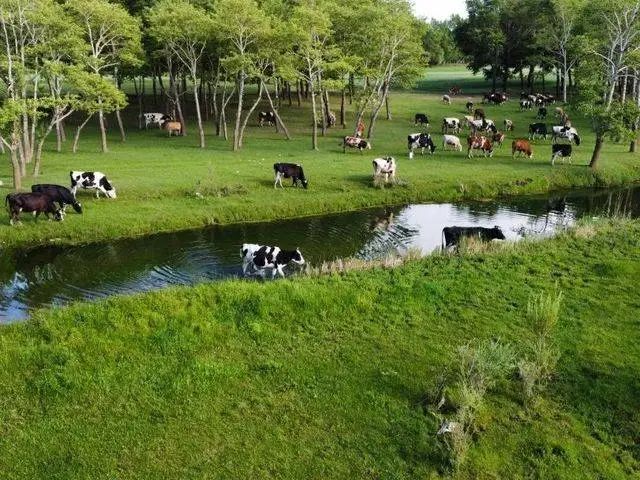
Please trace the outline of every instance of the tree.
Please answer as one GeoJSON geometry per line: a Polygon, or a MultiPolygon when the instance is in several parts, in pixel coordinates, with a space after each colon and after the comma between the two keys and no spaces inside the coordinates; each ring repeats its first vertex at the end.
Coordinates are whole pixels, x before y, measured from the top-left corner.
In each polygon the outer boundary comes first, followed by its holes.
{"type": "Polygon", "coordinates": [[[200,106],[199,93],[201,83],[198,74],[200,62],[204,51],[213,31],[213,22],[206,12],[185,0],[162,0],[150,9],[148,16],[150,27],[150,33],[159,43],[164,44],[189,72],[193,86],[194,98],[201,148],[205,148],[205,137],[200,106]]]}
{"type": "MultiPolygon", "coordinates": [[[[139,22],[128,14],[122,6],[113,4],[106,0],[69,0],[66,5],[78,24],[82,28],[85,39],[89,45],[89,56],[87,60],[87,67],[93,74],[104,75],[108,71],[112,72],[116,80],[118,67],[122,65],[138,65],[142,54],[141,37],[139,22]]],[[[101,136],[101,144],[103,153],[108,151],[104,118],[105,109],[99,107],[97,111],[101,136]]],[[[119,126],[123,134],[122,123],[119,113],[120,105],[116,111],[119,126]]],[[[99,106],[102,100],[99,96],[97,102],[99,106]]]]}

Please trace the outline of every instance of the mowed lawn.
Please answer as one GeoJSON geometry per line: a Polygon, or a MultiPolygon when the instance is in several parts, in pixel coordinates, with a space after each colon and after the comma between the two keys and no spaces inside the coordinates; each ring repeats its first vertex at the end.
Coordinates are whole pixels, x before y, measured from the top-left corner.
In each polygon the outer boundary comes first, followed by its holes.
{"type": "MultiPolygon", "coordinates": [[[[320,142],[320,151],[311,151],[309,108],[308,102],[301,107],[283,105],[280,111],[294,138],[288,142],[272,128],[259,128],[253,118],[247,129],[244,149],[234,153],[229,142],[214,136],[212,121],[207,122],[207,149],[197,148],[197,132],[193,124],[189,125],[187,136],[169,138],[165,132],[155,129],[138,131],[135,105],[124,114],[128,137],[125,143],[120,143],[115,120],[110,118],[109,153],[99,153],[99,136],[90,127],[81,138],[79,154],[72,154],[69,139],[62,153],[56,153],[49,142],[44,154],[43,173],[37,180],[25,179],[25,190],[35,181],[69,185],[69,170],[94,170],[104,172],[117,188],[118,200],[94,199],[91,192],[81,192],[78,197],[86,209],[83,215],[69,214],[63,223],[36,222],[25,214],[22,227],[9,227],[8,216],[0,224],[0,246],[58,243],[78,243],[142,235],[152,232],[200,227],[207,224],[266,220],[357,209],[361,207],[415,201],[453,200],[541,192],[551,189],[626,183],[640,179],[640,157],[627,153],[627,145],[606,144],[601,169],[594,173],[586,167],[593,145],[593,138],[585,122],[573,115],[574,123],[582,133],[585,142],[576,150],[572,165],[550,166],[550,141],[536,141],[534,159],[511,158],[510,146],[506,145],[491,158],[466,159],[466,152],[442,152],[440,126],[443,116],[463,117],[467,95],[455,98],[452,106],[442,105],[439,94],[416,92],[393,92],[391,96],[392,120],[380,119],[372,140],[373,148],[361,154],[356,151],[342,152],[341,137],[352,129],[333,128],[320,142]],[[432,123],[430,129],[439,148],[434,155],[408,159],[406,143],[407,134],[421,131],[412,124],[414,113],[428,113],[432,123]],[[272,164],[280,161],[301,163],[309,180],[309,190],[288,188],[274,192],[272,164]],[[381,189],[373,187],[371,159],[391,154],[398,159],[400,183],[392,188],[381,189]]],[[[500,107],[485,106],[488,116],[500,126],[505,117],[516,122],[515,136],[526,136],[528,123],[534,121],[535,111],[520,113],[517,98],[500,107]]],[[[453,79],[467,78],[477,82],[462,66],[427,71],[427,82],[433,74],[440,82],[451,70],[453,79]]],[[[0,166],[3,194],[11,191],[9,161],[0,166]]],[[[353,106],[349,106],[348,125],[353,123],[353,106]]],[[[333,98],[332,110],[339,111],[339,99],[333,98]]],[[[73,132],[71,121],[67,128],[70,139],[73,132]]],[[[163,110],[150,105],[146,110],[163,110]]],[[[514,136],[508,135],[508,145],[514,136]]]]}
{"type": "Polygon", "coordinates": [[[627,479],[640,475],[640,347],[640,285],[640,223],[619,221],[585,227],[544,242],[524,242],[497,252],[462,256],[435,256],[391,270],[380,269],[314,278],[298,278],[266,283],[235,281],[175,289],[36,313],[29,322],[0,328],[0,471],[3,479],[43,478],[52,479],[249,479],[407,479],[448,477],[446,454],[436,437],[439,421],[430,411],[437,400],[437,386],[446,371],[451,379],[457,346],[499,338],[521,356],[532,340],[525,316],[528,299],[538,293],[564,292],[559,323],[554,335],[561,352],[556,373],[537,406],[524,408],[516,373],[492,390],[478,416],[478,428],[466,463],[454,478],[467,479],[573,478],[627,479]]]}

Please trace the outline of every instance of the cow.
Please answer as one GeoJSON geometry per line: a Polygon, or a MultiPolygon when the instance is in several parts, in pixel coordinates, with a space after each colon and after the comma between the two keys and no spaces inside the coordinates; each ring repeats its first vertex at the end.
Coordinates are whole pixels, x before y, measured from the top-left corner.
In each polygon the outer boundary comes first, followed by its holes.
{"type": "Polygon", "coordinates": [[[454,96],[458,95],[462,93],[462,89],[458,86],[454,86],[449,89],[449,95],[454,96]]]}
{"type": "Polygon", "coordinates": [[[265,122],[270,126],[274,125],[276,122],[276,117],[274,112],[272,111],[262,111],[258,113],[258,118],[259,126],[261,127],[263,126],[265,122]]]}
{"type": "Polygon", "coordinates": [[[82,207],[70,190],[63,186],[48,184],[39,184],[30,186],[33,193],[40,193],[48,195],[53,201],[58,203],[63,212],[65,211],[67,205],[71,205],[77,213],[82,213],[82,207]]]}
{"type": "Polygon", "coordinates": [[[485,102],[492,103],[497,105],[501,105],[506,102],[508,98],[506,94],[494,92],[494,93],[485,94],[483,98],[483,103],[485,102]]]}
{"type": "Polygon", "coordinates": [[[525,100],[520,100],[520,110],[522,111],[526,109],[531,109],[533,105],[531,101],[527,99],[525,100]]]}
{"type": "Polygon", "coordinates": [[[336,116],[334,112],[330,111],[327,114],[327,126],[330,127],[335,126],[336,124],[336,116]]]}
{"type": "Polygon", "coordinates": [[[470,101],[466,103],[466,109],[468,112],[472,112],[474,107],[474,103],[470,101]]]}
{"type": "Polygon", "coordinates": [[[282,182],[282,178],[292,178],[292,186],[298,187],[298,181],[300,181],[305,190],[308,186],[308,181],[305,177],[303,169],[300,164],[286,163],[275,163],[273,166],[275,177],[274,188],[277,188],[278,183],[283,189],[282,182]]]}
{"type": "Polygon", "coordinates": [[[475,109],[474,112],[474,119],[483,119],[487,116],[486,115],[483,109],[475,109]]]}
{"type": "Polygon", "coordinates": [[[558,157],[562,158],[562,162],[564,165],[564,160],[566,157],[571,164],[572,148],[572,144],[552,144],[552,151],[551,164],[554,165],[555,161],[558,157]]]}
{"type": "Polygon", "coordinates": [[[468,149],[468,158],[472,158],[473,150],[482,150],[485,157],[492,157],[493,153],[493,147],[491,142],[486,137],[482,136],[475,135],[467,137],[468,149]]]}
{"type": "Polygon", "coordinates": [[[353,148],[357,148],[361,154],[364,149],[371,149],[371,145],[368,141],[356,136],[345,136],[343,139],[343,153],[346,153],[346,147],[353,148]]]}
{"type": "Polygon", "coordinates": [[[495,145],[497,143],[499,147],[502,147],[504,141],[506,137],[505,133],[499,131],[492,134],[492,141],[495,145]]]}
{"type": "Polygon", "coordinates": [[[142,116],[144,123],[145,129],[148,129],[149,125],[157,124],[159,128],[163,128],[162,127],[166,122],[171,120],[171,117],[165,114],[161,113],[143,113],[142,116]]]}
{"type": "Polygon", "coordinates": [[[529,125],[529,139],[532,140],[538,136],[546,140],[548,134],[547,127],[546,123],[535,123],[529,125]]]}
{"type": "Polygon", "coordinates": [[[514,129],[514,125],[513,121],[509,119],[505,119],[503,123],[504,125],[504,130],[507,131],[513,131],[514,129]]]}
{"type": "Polygon", "coordinates": [[[49,220],[49,215],[52,214],[55,221],[63,221],[63,211],[55,205],[54,200],[49,196],[43,193],[11,193],[6,196],[5,201],[10,218],[10,225],[14,225],[14,222],[20,222],[19,217],[21,212],[29,212],[35,213],[36,221],[42,212],[49,220]]]}
{"type": "Polygon", "coordinates": [[[512,142],[512,158],[515,158],[516,151],[520,155],[524,154],[526,156],[530,159],[533,158],[533,152],[531,144],[527,140],[521,139],[517,139],[512,142]]]}
{"type": "Polygon", "coordinates": [[[495,239],[500,240],[505,240],[505,236],[499,226],[494,226],[493,228],[479,227],[464,227],[452,226],[454,227],[443,227],[442,234],[443,239],[442,248],[444,250],[452,246],[458,246],[461,239],[464,238],[476,238],[482,241],[487,242],[491,241],[495,239]]]}
{"type": "Polygon", "coordinates": [[[170,138],[174,132],[177,135],[182,135],[183,131],[181,122],[171,121],[169,121],[164,123],[163,128],[168,132],[169,136],[170,138]]]}
{"type": "Polygon", "coordinates": [[[447,150],[448,148],[446,147],[449,147],[456,151],[462,151],[462,147],[461,142],[459,137],[452,135],[445,135],[447,134],[443,135],[443,150],[447,150]]]}
{"type": "Polygon", "coordinates": [[[429,126],[429,120],[426,114],[421,113],[417,113],[414,118],[414,126],[417,126],[418,124],[423,125],[429,126]]]}
{"type": "Polygon", "coordinates": [[[465,126],[470,129],[472,128],[474,120],[474,117],[470,115],[466,115],[465,117],[464,115],[465,122],[465,126]]]}
{"type": "Polygon", "coordinates": [[[407,139],[409,154],[409,158],[413,160],[414,154],[414,149],[421,148],[421,153],[423,156],[425,148],[428,149],[429,153],[433,154],[436,148],[436,147],[430,135],[426,133],[416,133],[408,135],[407,139]]]}
{"type": "Polygon", "coordinates": [[[546,119],[548,113],[546,107],[540,107],[536,116],[536,119],[540,119],[542,120],[546,119]]]}
{"type": "Polygon", "coordinates": [[[461,130],[461,126],[459,118],[448,117],[444,117],[442,123],[442,133],[449,133],[450,130],[453,133],[457,133],[461,130]]]}
{"type": "Polygon", "coordinates": [[[449,105],[451,104],[451,99],[449,95],[445,94],[444,96],[443,94],[442,101],[443,103],[449,105]]]}
{"type": "Polygon", "coordinates": [[[240,251],[240,255],[242,260],[242,266],[243,274],[246,276],[250,266],[264,278],[266,269],[272,269],[272,279],[278,274],[284,277],[283,267],[291,263],[303,265],[305,261],[299,249],[288,251],[282,250],[278,247],[265,246],[254,244],[243,244],[240,251]]]}
{"type": "Polygon", "coordinates": [[[392,180],[395,180],[395,175],[397,166],[394,158],[389,156],[387,157],[377,158],[372,161],[374,171],[373,176],[374,180],[378,177],[384,176],[385,182],[388,182],[390,176],[392,180]]]}
{"type": "Polygon", "coordinates": [[[85,189],[96,189],[96,198],[99,198],[99,193],[102,192],[107,198],[116,199],[116,191],[103,173],[99,172],[70,171],[71,187],[71,193],[75,198],[78,187],[85,189]]]}
{"type": "Polygon", "coordinates": [[[492,120],[482,119],[480,120],[474,120],[470,122],[470,125],[472,132],[487,132],[491,131],[493,133],[498,132],[494,122],[492,120]]]}
{"type": "Polygon", "coordinates": [[[577,131],[574,127],[566,126],[552,126],[552,139],[554,142],[558,139],[567,139],[571,142],[575,142],[578,147],[581,143],[581,139],[577,131]]]}

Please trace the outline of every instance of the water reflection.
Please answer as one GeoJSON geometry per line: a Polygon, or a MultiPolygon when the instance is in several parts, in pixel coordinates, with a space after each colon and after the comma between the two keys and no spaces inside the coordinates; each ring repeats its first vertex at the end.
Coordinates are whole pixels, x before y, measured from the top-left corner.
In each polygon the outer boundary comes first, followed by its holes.
{"type": "Polygon", "coordinates": [[[356,256],[367,258],[381,257],[389,253],[403,254],[409,248],[416,247],[427,253],[440,246],[442,229],[446,226],[500,226],[508,239],[513,240],[527,236],[547,236],[570,225],[581,216],[625,215],[640,217],[640,188],[546,197],[527,198],[490,202],[469,202],[462,204],[430,204],[382,208],[344,214],[269,223],[210,228],[193,231],[155,235],[138,239],[75,247],[48,247],[5,255],[0,261],[0,322],[24,318],[30,308],[64,304],[74,300],[99,298],[115,294],[146,291],[170,285],[183,285],[240,275],[239,246],[244,242],[280,245],[285,248],[301,248],[308,262],[315,263],[341,257],[356,256]]]}

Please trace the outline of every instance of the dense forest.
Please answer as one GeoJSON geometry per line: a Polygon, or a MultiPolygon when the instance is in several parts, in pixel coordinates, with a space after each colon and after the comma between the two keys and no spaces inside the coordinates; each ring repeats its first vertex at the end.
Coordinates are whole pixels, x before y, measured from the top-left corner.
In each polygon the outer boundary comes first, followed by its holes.
{"type": "Polygon", "coordinates": [[[98,119],[103,151],[108,151],[105,115],[113,113],[123,142],[127,135],[119,112],[128,104],[137,104],[141,112],[145,96],[161,97],[167,113],[187,128],[185,102],[194,114],[200,148],[206,146],[202,110],[214,117],[217,135],[227,137],[229,127],[233,150],[241,150],[248,121],[261,101],[267,101],[275,114],[278,130],[287,138],[288,130],[276,108],[282,101],[311,102],[310,128],[311,148],[318,149],[318,135],[335,122],[356,126],[366,118],[370,138],[383,107],[389,117],[388,95],[391,88],[411,87],[429,64],[463,62],[489,80],[488,89],[506,89],[508,79],[519,78],[522,90],[531,93],[536,82],[555,74],[556,83],[542,88],[556,89],[558,97],[591,119],[597,139],[592,161],[595,167],[604,140],[628,140],[634,150],[640,100],[640,2],[604,0],[467,0],[468,18],[453,17],[445,23],[416,18],[406,0],[364,0],[357,3],[326,0],[155,0],[115,2],[104,0],[1,0],[0,4],[1,74],[4,98],[0,114],[3,150],[7,149],[17,189],[27,173],[37,176],[41,168],[43,146],[48,137],[55,134],[58,151],[66,138],[65,119],[72,115],[83,120],[74,125],[73,152],[77,149],[81,132],[91,119],[98,119]],[[355,118],[345,119],[345,99],[356,104],[355,118]],[[331,105],[331,99],[339,98],[340,106],[331,105]]]}

